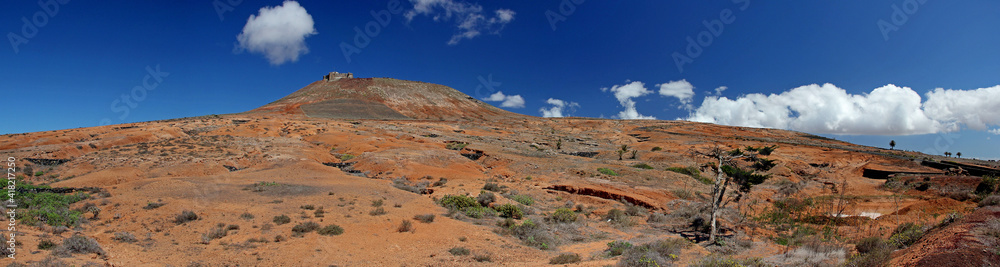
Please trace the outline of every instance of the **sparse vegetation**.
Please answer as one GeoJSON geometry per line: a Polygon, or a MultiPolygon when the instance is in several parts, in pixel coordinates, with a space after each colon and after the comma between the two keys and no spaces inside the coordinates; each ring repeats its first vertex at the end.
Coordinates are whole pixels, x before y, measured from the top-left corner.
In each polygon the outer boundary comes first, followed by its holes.
{"type": "Polygon", "coordinates": [[[112,239],[118,242],[132,243],[138,241],[133,234],[132,234],[128,232],[117,232],[112,239]]]}
{"type": "Polygon", "coordinates": [[[642,169],[653,169],[655,168],[645,163],[637,163],[639,164],[632,165],[632,167],[642,169]]]}
{"type": "Polygon", "coordinates": [[[383,207],[379,207],[369,212],[369,215],[373,216],[377,216],[384,215],[388,213],[383,207]]]}
{"type": "Polygon", "coordinates": [[[608,248],[604,251],[608,254],[607,255],[612,257],[622,255],[626,250],[630,249],[633,245],[632,243],[624,241],[613,241],[606,244],[608,248]]]}
{"type": "Polygon", "coordinates": [[[979,207],[994,206],[1000,206],[1000,195],[991,195],[982,199],[978,204],[979,207]]]}
{"type": "Polygon", "coordinates": [[[487,206],[492,203],[496,201],[494,194],[490,192],[486,191],[481,191],[479,195],[478,195],[476,199],[478,203],[482,206],[487,206]]]}
{"type": "Polygon", "coordinates": [[[73,254],[89,254],[91,253],[101,255],[105,255],[105,251],[101,247],[99,243],[92,238],[81,235],[74,235],[64,240],[62,244],[55,248],[53,255],[60,257],[69,257],[73,254]]]}
{"type": "Polygon", "coordinates": [[[439,205],[446,208],[450,210],[463,211],[467,208],[472,207],[480,207],[479,203],[471,197],[459,195],[446,195],[439,200],[438,201],[439,205]]]}
{"type": "Polygon", "coordinates": [[[696,267],[767,267],[772,266],[758,258],[740,259],[736,259],[728,257],[714,255],[710,255],[689,266],[696,267]]]}
{"type": "Polygon", "coordinates": [[[618,261],[618,266],[668,266],[679,259],[682,250],[693,244],[690,241],[678,238],[672,238],[635,246],[627,246],[622,254],[622,258],[618,261]]]}
{"type": "Polygon", "coordinates": [[[582,260],[580,255],[575,253],[564,253],[551,259],[550,258],[549,264],[557,265],[558,264],[568,264],[577,263],[581,261],[582,260]]]}
{"type": "Polygon", "coordinates": [[[904,248],[909,246],[917,242],[924,234],[924,230],[922,226],[912,223],[905,223],[900,225],[894,230],[892,235],[889,240],[888,244],[889,243],[898,247],[899,248],[904,248]]]}
{"type": "Polygon", "coordinates": [[[197,220],[199,219],[198,215],[191,211],[184,210],[181,214],[180,214],[176,216],[174,222],[177,224],[182,224],[191,221],[197,220]]]}
{"type": "Polygon", "coordinates": [[[424,223],[432,223],[434,220],[435,219],[435,215],[433,214],[425,214],[421,215],[418,215],[414,216],[414,220],[424,223]]]}
{"type": "Polygon", "coordinates": [[[449,253],[456,256],[463,256],[468,255],[471,253],[470,250],[464,247],[455,247],[448,250],[449,253]]]}
{"type": "Polygon", "coordinates": [[[513,235],[529,246],[544,250],[552,249],[556,244],[556,238],[547,230],[547,226],[539,222],[536,222],[530,219],[524,220],[521,224],[517,224],[515,220],[510,218],[505,219],[505,220],[498,222],[498,226],[501,227],[499,233],[513,235]]]}
{"type": "Polygon", "coordinates": [[[344,233],[344,229],[340,226],[335,224],[331,224],[317,230],[317,233],[321,235],[331,236],[340,235],[344,233]]]}
{"type": "Polygon", "coordinates": [[[625,211],[617,209],[612,209],[602,218],[607,221],[613,225],[619,227],[625,227],[632,226],[634,223],[631,217],[625,213],[625,211]]]}
{"type": "Polygon", "coordinates": [[[478,207],[469,207],[464,210],[464,214],[468,217],[478,219],[488,217],[493,217],[497,215],[496,210],[486,207],[482,207],[476,206],[478,207]]]}
{"type": "Polygon", "coordinates": [[[500,217],[506,218],[521,219],[524,214],[522,210],[517,205],[509,204],[503,204],[496,207],[495,209],[499,214],[500,217]]]}
{"type": "Polygon", "coordinates": [[[516,195],[512,197],[513,200],[524,205],[528,206],[533,205],[534,201],[530,196],[524,195],[516,195]]]}
{"type": "Polygon", "coordinates": [[[397,232],[403,233],[404,232],[412,232],[414,229],[412,222],[408,220],[403,220],[397,229],[397,232]]]}
{"type": "Polygon", "coordinates": [[[293,235],[300,236],[305,234],[309,232],[315,231],[320,228],[319,224],[311,221],[307,222],[304,222],[297,225],[292,228],[293,235]]]}
{"type": "Polygon", "coordinates": [[[549,216],[548,219],[550,222],[563,223],[569,223],[574,222],[578,219],[578,215],[574,212],[568,208],[559,208],[549,216]]]}
{"type": "Polygon", "coordinates": [[[599,168],[596,170],[601,173],[606,175],[613,176],[618,176],[618,172],[617,174],[615,171],[608,168],[599,168]]]}
{"type": "Polygon", "coordinates": [[[704,184],[709,185],[713,185],[714,181],[708,178],[703,177],[700,175],[701,173],[696,167],[691,166],[687,167],[670,167],[665,170],[687,175],[698,180],[704,184]]]}
{"type": "Polygon", "coordinates": [[[495,183],[487,182],[482,189],[484,190],[496,192],[500,192],[504,189],[496,183],[495,183]]]}
{"type": "Polygon", "coordinates": [[[374,207],[382,207],[384,205],[384,201],[381,199],[376,199],[378,200],[373,200],[371,206],[374,207]]]}
{"type": "Polygon", "coordinates": [[[290,223],[291,221],[290,217],[286,215],[278,215],[280,216],[275,216],[272,221],[276,224],[279,225],[290,223]]]}
{"type": "Polygon", "coordinates": [[[450,150],[461,150],[464,148],[469,145],[469,143],[463,142],[451,141],[446,144],[446,148],[450,150]]]}
{"type": "Polygon", "coordinates": [[[37,248],[41,250],[47,250],[51,249],[57,245],[56,243],[48,239],[43,239],[37,244],[37,248]]]}
{"type": "Polygon", "coordinates": [[[492,257],[488,254],[478,254],[474,256],[473,255],[473,259],[478,262],[490,262],[492,261],[492,257]]]}
{"type": "Polygon", "coordinates": [[[81,221],[84,210],[73,210],[69,208],[70,204],[89,198],[87,194],[80,192],[73,194],[62,194],[47,192],[51,187],[47,186],[39,186],[28,184],[20,180],[15,180],[15,188],[19,193],[13,195],[14,201],[19,204],[18,215],[28,224],[33,224],[39,222],[54,226],[75,226],[81,221]],[[22,216],[21,209],[25,210],[22,216]]]}
{"type": "Polygon", "coordinates": [[[156,202],[148,202],[146,206],[143,207],[143,209],[150,210],[158,208],[163,206],[166,203],[156,202]]]}
{"type": "Polygon", "coordinates": [[[650,150],[653,151],[661,151],[663,150],[662,147],[657,146],[655,147],[654,147],[650,150]]]}

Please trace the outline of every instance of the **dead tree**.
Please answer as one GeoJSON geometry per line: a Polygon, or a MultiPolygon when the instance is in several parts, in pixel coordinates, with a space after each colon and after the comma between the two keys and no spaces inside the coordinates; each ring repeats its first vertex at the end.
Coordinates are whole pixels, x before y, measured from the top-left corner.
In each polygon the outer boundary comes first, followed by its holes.
{"type": "Polygon", "coordinates": [[[698,151],[692,150],[691,153],[698,156],[708,157],[717,160],[716,171],[717,175],[713,189],[712,208],[710,219],[710,231],[709,244],[716,244],[718,233],[718,218],[719,212],[729,201],[724,201],[726,192],[730,183],[740,187],[734,191],[737,196],[729,200],[739,201],[743,195],[749,192],[752,186],[762,182],[770,176],[755,174],[751,171],[746,171],[740,168],[736,163],[736,159],[751,157],[756,159],[756,155],[750,154],[745,154],[742,150],[738,149],[727,151],[717,144],[716,146],[707,151],[698,151]]]}

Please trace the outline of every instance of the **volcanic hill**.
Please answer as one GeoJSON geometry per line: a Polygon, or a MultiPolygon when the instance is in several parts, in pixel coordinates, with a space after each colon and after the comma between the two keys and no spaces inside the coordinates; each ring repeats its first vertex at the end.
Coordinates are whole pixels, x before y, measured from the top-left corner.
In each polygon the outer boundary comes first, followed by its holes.
{"type": "Polygon", "coordinates": [[[250,113],[279,113],[301,115],[317,118],[342,119],[378,119],[401,120],[409,119],[430,120],[481,120],[496,119],[501,117],[514,118],[524,116],[497,108],[449,87],[436,84],[387,78],[337,78],[333,72],[322,80],[314,82],[303,88],[281,99],[252,111],[250,113]]]}
{"type": "Polygon", "coordinates": [[[84,265],[129,266],[546,266],[557,264],[584,266],[711,265],[715,262],[738,262],[745,266],[924,265],[968,264],[994,266],[1000,259],[1000,197],[996,197],[996,163],[861,146],[800,132],[675,121],[539,118],[506,112],[442,85],[389,79],[331,75],[279,100],[249,112],[0,136],[0,155],[16,164],[18,208],[5,208],[3,214],[16,214],[16,257],[6,262],[41,266],[84,265]],[[768,178],[740,198],[730,194],[720,213],[720,244],[705,243],[718,160],[700,155],[715,148],[755,156],[735,161],[733,166],[768,178]]]}

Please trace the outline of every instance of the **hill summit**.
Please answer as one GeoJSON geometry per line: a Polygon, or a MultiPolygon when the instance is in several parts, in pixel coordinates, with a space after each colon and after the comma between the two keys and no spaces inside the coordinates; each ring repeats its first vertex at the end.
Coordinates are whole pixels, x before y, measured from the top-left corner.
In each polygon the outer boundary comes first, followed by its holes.
{"type": "Polygon", "coordinates": [[[519,114],[508,112],[478,100],[450,87],[436,84],[387,78],[354,78],[352,73],[342,73],[332,72],[321,79],[281,99],[251,111],[248,113],[274,113],[292,115],[301,115],[318,118],[346,119],[433,120],[484,120],[524,116],[519,114]]]}

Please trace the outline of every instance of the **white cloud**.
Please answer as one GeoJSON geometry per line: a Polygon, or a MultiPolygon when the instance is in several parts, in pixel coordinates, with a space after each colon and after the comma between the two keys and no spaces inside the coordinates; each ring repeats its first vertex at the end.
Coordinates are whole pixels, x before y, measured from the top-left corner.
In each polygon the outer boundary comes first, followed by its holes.
{"type": "Polygon", "coordinates": [[[814,84],[796,88],[779,94],[750,94],[731,100],[725,97],[706,97],[701,106],[690,115],[688,120],[728,125],[790,129],[814,133],[877,135],[905,135],[934,133],[948,129],[940,122],[929,117],[922,108],[921,97],[910,88],[888,85],[874,89],[870,93],[862,95],[848,94],[845,90],[830,84],[818,85],[814,84]]]}
{"type": "Polygon", "coordinates": [[[648,90],[642,82],[636,81],[623,85],[617,85],[610,88],[602,88],[601,91],[609,91],[613,92],[620,105],[625,108],[616,117],[620,119],[657,119],[653,116],[640,115],[636,109],[635,102],[631,99],[652,93],[652,91],[648,90]]]}
{"type": "Polygon", "coordinates": [[[247,50],[254,53],[261,53],[274,65],[280,65],[289,61],[293,62],[297,61],[299,56],[309,52],[304,40],[308,36],[317,34],[314,28],[314,21],[305,9],[295,1],[286,1],[280,6],[260,8],[259,14],[250,16],[242,31],[237,37],[238,41],[237,48],[247,50]]]}
{"type": "Polygon", "coordinates": [[[970,90],[955,90],[938,88],[926,94],[927,100],[924,104],[924,110],[928,116],[943,123],[948,130],[957,130],[962,125],[974,130],[986,130],[991,125],[1000,125],[1000,85],[992,87],[970,90]]]}
{"type": "Polygon", "coordinates": [[[689,104],[694,96],[693,85],[684,79],[677,81],[671,81],[667,83],[660,84],[656,85],[659,87],[659,94],[663,96],[676,97],[683,104],[689,104]]]}
{"type": "Polygon", "coordinates": [[[701,106],[689,116],[688,120],[740,126],[778,128],[817,133],[875,135],[901,135],[924,134],[955,131],[965,128],[989,132],[1000,136],[1000,129],[988,129],[1000,125],[1000,85],[992,87],[969,90],[936,89],[925,94],[925,100],[911,88],[888,85],[877,88],[866,94],[851,94],[831,84],[817,85],[813,84],[796,88],[779,94],[752,94],[733,99],[713,96],[705,98],[701,106]]]}
{"type": "Polygon", "coordinates": [[[728,87],[726,86],[721,86],[715,89],[714,88],[715,94],[716,95],[721,95],[724,91],[728,89],[728,87]]]}
{"type": "Polygon", "coordinates": [[[521,108],[525,107],[525,100],[519,95],[504,95],[501,90],[487,97],[484,101],[498,102],[502,101],[501,107],[516,108],[521,108]]]}
{"type": "Polygon", "coordinates": [[[544,117],[564,117],[564,111],[566,111],[565,115],[568,115],[573,112],[580,106],[578,103],[565,101],[558,99],[550,98],[545,102],[553,106],[547,109],[545,108],[541,108],[540,111],[544,117]]]}
{"type": "Polygon", "coordinates": [[[436,22],[443,22],[454,21],[458,32],[452,36],[448,43],[450,45],[456,45],[463,39],[472,39],[480,35],[484,32],[491,34],[498,34],[504,27],[507,24],[514,20],[516,12],[508,9],[499,9],[494,11],[491,17],[484,14],[483,7],[477,4],[466,3],[459,0],[409,0],[415,7],[404,14],[408,22],[412,21],[416,16],[420,15],[429,16],[436,22]]]}

